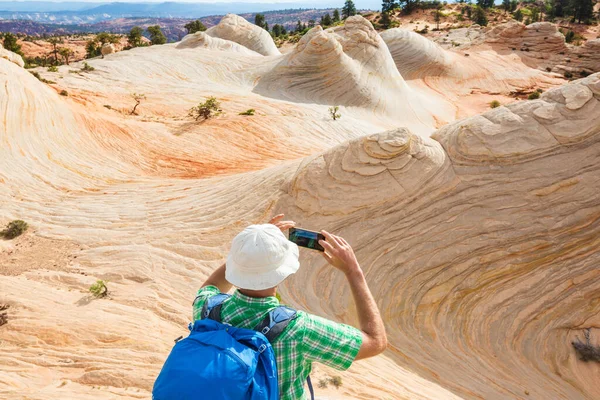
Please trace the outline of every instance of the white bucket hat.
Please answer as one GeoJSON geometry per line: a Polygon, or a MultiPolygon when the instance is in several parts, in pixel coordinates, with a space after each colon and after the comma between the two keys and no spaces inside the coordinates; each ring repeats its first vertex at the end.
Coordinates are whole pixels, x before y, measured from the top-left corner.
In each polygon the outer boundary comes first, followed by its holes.
{"type": "Polygon", "coordinates": [[[299,268],[299,250],[296,244],[288,240],[280,230],[273,224],[250,225],[234,238],[227,258],[225,275],[228,282],[242,289],[261,290],[275,287],[290,275],[296,272],[299,268]]]}

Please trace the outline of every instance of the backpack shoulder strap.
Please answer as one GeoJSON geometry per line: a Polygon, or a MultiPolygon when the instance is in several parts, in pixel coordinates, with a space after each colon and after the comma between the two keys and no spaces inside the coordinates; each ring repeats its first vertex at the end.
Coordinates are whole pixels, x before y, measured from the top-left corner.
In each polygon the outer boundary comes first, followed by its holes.
{"type": "Polygon", "coordinates": [[[208,318],[217,322],[221,322],[221,309],[224,302],[232,296],[228,294],[220,293],[207,298],[203,306],[201,315],[201,319],[204,319],[208,318]]]}
{"type": "Polygon", "coordinates": [[[265,317],[254,329],[266,336],[270,343],[271,343],[284,331],[291,321],[297,317],[297,311],[291,308],[284,306],[279,306],[268,313],[265,317]]]}

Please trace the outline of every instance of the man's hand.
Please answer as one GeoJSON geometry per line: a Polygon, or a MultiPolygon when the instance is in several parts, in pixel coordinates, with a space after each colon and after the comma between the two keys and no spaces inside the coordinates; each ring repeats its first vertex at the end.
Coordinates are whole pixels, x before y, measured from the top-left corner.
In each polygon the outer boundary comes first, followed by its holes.
{"type": "Polygon", "coordinates": [[[360,268],[353,250],[346,240],[341,237],[334,235],[323,230],[321,233],[325,236],[326,240],[320,240],[319,243],[326,250],[323,252],[323,256],[327,261],[327,262],[347,275],[350,273],[360,270],[360,268]]]}
{"type": "Polygon", "coordinates": [[[278,228],[285,234],[285,230],[295,227],[295,222],[293,221],[282,221],[283,217],[284,219],[284,214],[279,214],[275,216],[269,221],[269,224],[273,224],[274,225],[278,228]]]}

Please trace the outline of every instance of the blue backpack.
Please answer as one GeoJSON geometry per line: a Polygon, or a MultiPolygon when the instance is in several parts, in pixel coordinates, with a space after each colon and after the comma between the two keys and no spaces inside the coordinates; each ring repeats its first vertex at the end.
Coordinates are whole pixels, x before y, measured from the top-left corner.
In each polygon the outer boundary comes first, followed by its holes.
{"type": "MultiPolygon", "coordinates": [[[[283,305],[272,310],[254,330],[239,328],[221,322],[221,306],[231,296],[226,294],[218,294],[207,299],[202,310],[202,318],[189,325],[190,333],[188,337],[177,341],[154,384],[152,395],[152,400],[198,400],[202,399],[221,400],[279,400],[276,358],[271,344],[296,316],[296,311],[283,305]]],[[[311,398],[314,398],[312,386],[308,378],[311,398]]]]}

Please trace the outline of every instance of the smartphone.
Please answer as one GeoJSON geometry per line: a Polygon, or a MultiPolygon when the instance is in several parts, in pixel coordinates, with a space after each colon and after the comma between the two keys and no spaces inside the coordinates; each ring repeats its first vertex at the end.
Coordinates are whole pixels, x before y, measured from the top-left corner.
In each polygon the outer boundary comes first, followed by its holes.
{"type": "Polygon", "coordinates": [[[296,228],[289,228],[289,240],[295,243],[299,246],[320,251],[324,251],[324,248],[317,242],[320,240],[325,240],[325,236],[317,232],[296,228]]]}

